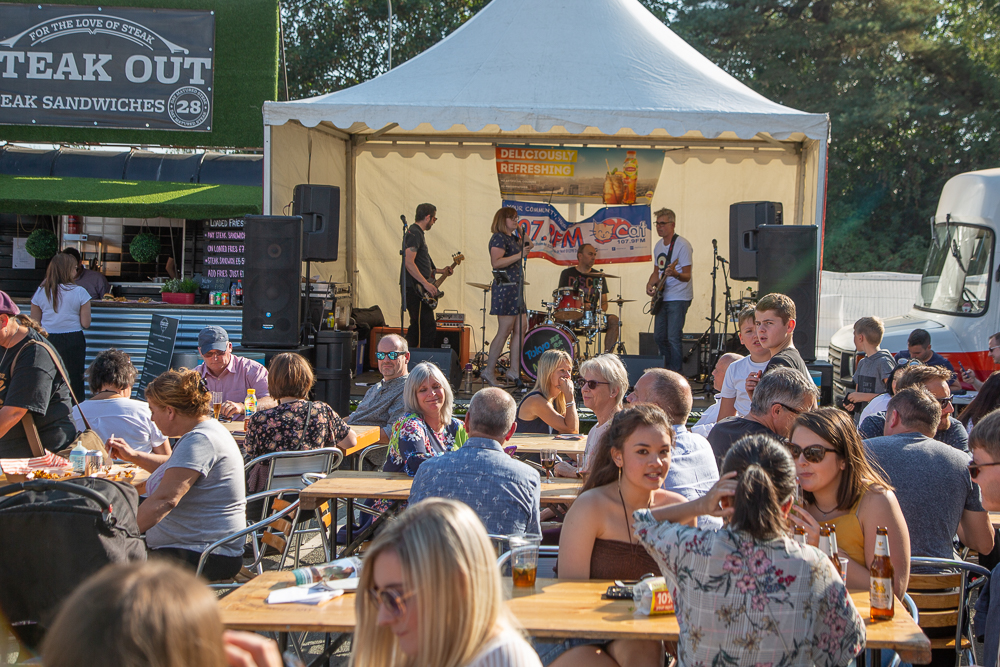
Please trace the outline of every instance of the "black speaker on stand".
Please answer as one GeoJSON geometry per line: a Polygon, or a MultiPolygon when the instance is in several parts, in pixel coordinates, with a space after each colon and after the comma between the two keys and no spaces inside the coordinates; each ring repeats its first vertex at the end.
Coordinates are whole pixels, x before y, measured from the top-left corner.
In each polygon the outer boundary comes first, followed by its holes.
{"type": "Polygon", "coordinates": [[[759,228],[764,225],[783,225],[783,211],[782,204],[778,202],[737,202],[730,206],[730,278],[738,280],[758,280],[759,228]]]}
{"type": "Polygon", "coordinates": [[[338,260],[339,237],[340,188],[333,186],[301,184],[294,187],[292,215],[303,217],[303,261],[334,261],[338,260]]]}
{"type": "Polygon", "coordinates": [[[818,318],[818,293],[819,283],[817,255],[818,251],[818,227],[814,225],[766,225],[759,228],[759,249],[758,253],[759,293],[761,297],[770,293],[780,293],[792,298],[796,307],[796,326],[793,336],[793,343],[805,361],[810,362],[816,359],[815,353],[818,318]]]}
{"type": "Polygon", "coordinates": [[[302,246],[302,217],[247,215],[245,221],[244,300],[242,326],[242,347],[255,347],[294,348],[298,346],[301,326],[300,285],[302,246]]]}

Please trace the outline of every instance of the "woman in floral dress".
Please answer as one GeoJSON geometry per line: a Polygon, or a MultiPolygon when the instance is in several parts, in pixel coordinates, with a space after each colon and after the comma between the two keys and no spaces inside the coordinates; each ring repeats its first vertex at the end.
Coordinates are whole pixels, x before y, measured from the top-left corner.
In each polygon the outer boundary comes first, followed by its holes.
{"type": "Polygon", "coordinates": [[[735,666],[778,665],[785,667],[847,665],[865,646],[865,625],[828,557],[812,545],[800,545],[787,535],[787,517],[795,496],[795,466],[787,449],[768,436],[754,435],[743,438],[732,447],[724,460],[721,479],[706,496],[686,503],[634,512],[638,537],[658,563],[670,587],[679,624],[678,661],[682,667],[719,664],[735,666]],[[677,523],[704,514],[730,518],[729,526],[718,531],[702,530],[677,523]]]}

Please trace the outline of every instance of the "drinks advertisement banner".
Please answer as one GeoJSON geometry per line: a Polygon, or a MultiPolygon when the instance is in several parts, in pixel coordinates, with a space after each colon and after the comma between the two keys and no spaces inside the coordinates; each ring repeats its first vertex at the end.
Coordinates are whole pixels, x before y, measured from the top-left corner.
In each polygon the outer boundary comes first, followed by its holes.
{"type": "Polygon", "coordinates": [[[196,131],[209,132],[212,126],[215,23],[214,12],[120,7],[74,6],[0,3],[0,124],[196,131]]]}
{"type": "Polygon", "coordinates": [[[588,243],[595,247],[598,254],[596,264],[607,264],[651,261],[653,242],[650,207],[645,205],[610,207],[602,208],[592,216],[580,222],[572,223],[565,220],[552,205],[505,200],[502,206],[515,208],[518,212],[520,231],[536,245],[529,254],[529,258],[543,258],[558,265],[570,266],[577,264],[577,251],[582,244],[588,243]]]}
{"type": "Polygon", "coordinates": [[[661,171],[663,162],[663,150],[637,149],[542,146],[496,146],[496,165],[500,190],[503,197],[520,201],[601,203],[607,205],[649,205],[661,171]]]}

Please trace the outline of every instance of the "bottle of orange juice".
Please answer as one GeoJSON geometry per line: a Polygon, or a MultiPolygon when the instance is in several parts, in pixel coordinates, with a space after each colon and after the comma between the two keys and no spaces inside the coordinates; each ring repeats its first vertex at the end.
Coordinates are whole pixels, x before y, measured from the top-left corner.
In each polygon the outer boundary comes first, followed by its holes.
{"type": "Polygon", "coordinates": [[[635,150],[629,150],[623,166],[625,185],[625,191],[622,203],[630,205],[634,204],[636,200],[636,192],[638,167],[635,150]]]}

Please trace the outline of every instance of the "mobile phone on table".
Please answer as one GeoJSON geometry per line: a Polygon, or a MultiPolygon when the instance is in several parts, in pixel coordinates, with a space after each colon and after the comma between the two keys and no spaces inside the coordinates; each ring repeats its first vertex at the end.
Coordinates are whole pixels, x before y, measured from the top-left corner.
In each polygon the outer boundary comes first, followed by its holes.
{"type": "Polygon", "coordinates": [[[631,586],[625,586],[611,585],[602,597],[605,599],[626,599],[630,600],[633,599],[632,590],[633,590],[631,586]]]}

